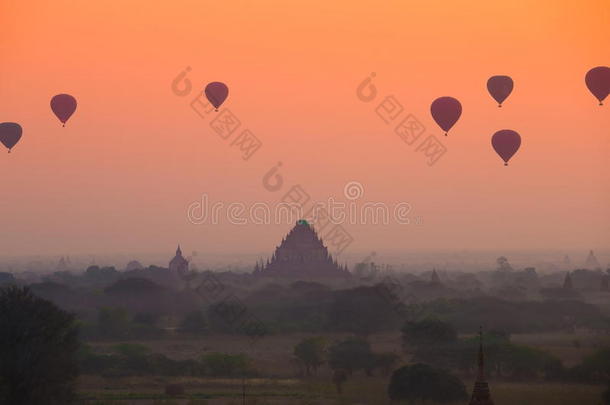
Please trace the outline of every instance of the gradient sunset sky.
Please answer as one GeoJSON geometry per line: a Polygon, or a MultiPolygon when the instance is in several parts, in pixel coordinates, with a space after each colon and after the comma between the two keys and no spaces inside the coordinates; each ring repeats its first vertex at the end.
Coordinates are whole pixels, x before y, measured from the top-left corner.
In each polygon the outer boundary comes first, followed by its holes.
{"type": "Polygon", "coordinates": [[[299,183],[315,200],[344,199],[343,190],[347,182],[361,182],[365,193],[359,202],[409,203],[420,224],[345,225],[354,240],[349,251],[396,249],[609,249],[610,233],[610,98],[602,108],[585,87],[584,76],[591,67],[610,64],[610,3],[606,1],[279,1],[5,1],[0,2],[0,122],[18,122],[23,128],[23,138],[10,155],[0,151],[0,255],[151,251],[170,251],[180,242],[187,252],[271,252],[292,225],[194,225],[187,220],[187,207],[206,193],[211,201],[275,204],[290,187],[299,183]],[[210,128],[210,118],[201,119],[188,104],[211,81],[223,81],[230,87],[226,106],[262,141],[263,147],[248,161],[210,128]],[[448,148],[446,153],[432,168],[415,146],[406,145],[375,112],[376,105],[387,95],[392,95],[448,148]],[[445,139],[429,113],[430,103],[439,96],[454,96],[462,102],[463,115],[445,139]],[[522,147],[506,168],[490,146],[491,135],[499,129],[512,129],[522,134],[522,147]],[[64,129],[49,108],[49,100],[57,93],[72,93],[79,102],[76,112],[64,129]],[[486,80],[493,75],[511,75],[516,88],[500,110],[486,90],[486,80]],[[356,87],[374,71],[379,96],[374,102],[364,103],[356,97],[356,87]],[[263,188],[262,177],[280,161],[285,188],[275,193],[263,188]],[[189,65],[193,92],[185,98],[172,93],[172,80],[189,65]]]}

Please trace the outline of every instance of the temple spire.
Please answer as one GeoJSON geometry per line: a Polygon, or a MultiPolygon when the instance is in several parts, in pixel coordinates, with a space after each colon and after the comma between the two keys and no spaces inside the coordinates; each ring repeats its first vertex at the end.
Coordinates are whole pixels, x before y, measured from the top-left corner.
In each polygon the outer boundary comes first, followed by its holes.
{"type": "Polygon", "coordinates": [[[483,341],[483,334],[482,327],[480,327],[479,334],[479,342],[478,363],[478,374],[477,379],[481,381],[485,380],[484,365],[483,341]]]}
{"type": "Polygon", "coordinates": [[[484,365],[483,338],[482,326],[480,327],[479,336],[478,366],[478,371],[471,398],[469,405],[494,405],[490,392],[488,384],[485,378],[484,365]]]}

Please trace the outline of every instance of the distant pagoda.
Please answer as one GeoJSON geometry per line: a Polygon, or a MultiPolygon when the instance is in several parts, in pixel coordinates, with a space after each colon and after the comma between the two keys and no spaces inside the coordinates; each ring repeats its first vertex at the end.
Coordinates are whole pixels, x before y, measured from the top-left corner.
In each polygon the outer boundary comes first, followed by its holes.
{"type": "Polygon", "coordinates": [[[181,249],[178,244],[175,257],[170,260],[169,267],[170,272],[174,273],[180,276],[185,276],[189,271],[189,264],[188,260],[183,257],[181,249]]]}
{"type": "Polygon", "coordinates": [[[348,277],[350,274],[346,266],[340,266],[328,251],[312,226],[306,220],[299,220],[294,227],[282,241],[266,264],[256,264],[253,274],[258,276],[283,277],[307,279],[316,278],[333,278],[348,277]]]}
{"type": "Polygon", "coordinates": [[[596,269],[600,267],[600,265],[595,255],[594,254],[593,250],[590,250],[589,254],[586,260],[585,265],[586,268],[591,270],[596,269]]]}
{"type": "Polygon", "coordinates": [[[486,380],[484,370],[484,356],[483,352],[482,335],[482,329],[479,335],[480,342],[479,342],[478,365],[478,372],[469,405],[495,405],[491,397],[489,386],[486,380]]]}
{"type": "Polygon", "coordinates": [[[440,285],[441,283],[440,278],[437,273],[435,269],[433,269],[430,282],[435,285],[440,285]]]}

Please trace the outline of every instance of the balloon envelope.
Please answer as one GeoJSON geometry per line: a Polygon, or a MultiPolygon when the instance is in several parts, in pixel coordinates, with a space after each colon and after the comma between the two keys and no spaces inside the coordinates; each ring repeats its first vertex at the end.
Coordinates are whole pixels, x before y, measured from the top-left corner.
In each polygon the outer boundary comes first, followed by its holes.
{"type": "Polygon", "coordinates": [[[52,98],[50,103],[52,111],[65,126],[66,121],[68,120],[75,111],[77,106],[77,101],[73,96],[66,94],[58,94],[52,98]]]}
{"type": "Polygon", "coordinates": [[[506,166],[511,158],[518,150],[521,144],[521,139],[520,135],[516,132],[512,130],[508,130],[504,129],[496,132],[492,137],[492,145],[497,154],[503,159],[506,166]]]}
{"type": "Polygon", "coordinates": [[[438,125],[446,132],[455,124],[461,115],[462,111],[462,106],[458,100],[452,97],[440,97],[433,101],[431,108],[431,112],[432,116],[438,125]]]}
{"type": "Polygon", "coordinates": [[[492,97],[498,102],[498,106],[501,107],[502,102],[510,95],[513,89],[514,84],[512,79],[508,76],[493,76],[488,79],[487,84],[487,88],[492,97]]]}
{"type": "Polygon", "coordinates": [[[0,142],[6,147],[10,150],[14,147],[21,138],[22,134],[22,129],[20,125],[16,123],[10,122],[0,123],[0,142]]]}
{"type": "Polygon", "coordinates": [[[224,83],[218,82],[210,82],[205,88],[205,94],[207,98],[214,107],[216,109],[218,109],[226,99],[228,95],[228,87],[224,83]]]}
{"type": "Polygon", "coordinates": [[[603,105],[603,101],[608,95],[610,91],[610,67],[604,66],[598,66],[588,71],[585,77],[585,82],[587,86],[590,91],[599,101],[599,105],[603,105]]]}

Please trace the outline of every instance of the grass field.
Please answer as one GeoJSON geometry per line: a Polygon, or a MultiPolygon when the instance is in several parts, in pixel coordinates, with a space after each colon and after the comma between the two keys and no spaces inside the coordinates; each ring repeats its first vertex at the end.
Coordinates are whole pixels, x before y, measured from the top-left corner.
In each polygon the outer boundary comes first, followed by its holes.
{"type": "MultiPolygon", "coordinates": [[[[225,405],[242,403],[242,380],[223,380],[219,381],[190,379],[157,379],[151,380],[141,379],[118,385],[115,390],[112,383],[108,384],[105,390],[89,392],[91,396],[97,398],[83,402],[89,404],[103,405],[112,404],[135,405],[156,404],[225,405]],[[175,382],[183,382],[187,388],[187,396],[192,396],[198,399],[163,399],[161,394],[165,383],[170,381],[175,382]]],[[[330,382],[319,380],[298,381],[290,380],[246,380],[246,403],[253,405],[274,404],[315,405],[338,404],[350,405],[363,404],[372,405],[389,403],[386,393],[387,383],[386,379],[357,377],[345,384],[342,396],[337,394],[335,388],[330,382]]],[[[600,385],[585,385],[550,383],[524,383],[492,382],[491,387],[495,405],[539,405],[543,404],[562,405],[595,405],[600,403],[601,393],[605,387],[600,385]]],[[[433,401],[426,404],[433,405],[433,401]]]]}
{"type": "MultiPolygon", "coordinates": [[[[330,370],[324,367],[315,378],[301,378],[292,356],[294,346],[308,334],[267,336],[254,345],[246,338],[235,336],[209,336],[199,339],[169,339],[137,342],[148,346],[155,352],[162,353],[174,359],[194,358],[209,352],[245,353],[254,360],[256,367],[264,378],[254,378],[246,380],[247,405],[275,404],[298,405],[312,405],[341,404],[345,405],[368,404],[372,405],[389,403],[386,392],[389,377],[355,375],[346,382],[342,395],[338,395],[331,381],[330,370]]],[[[233,405],[242,404],[242,380],[182,377],[137,377],[105,378],[97,376],[80,376],[78,383],[78,392],[88,399],[82,403],[101,405],[113,404],[120,405],[134,404],[141,405],[233,405]],[[168,383],[181,383],[186,389],[185,399],[166,399],[163,394],[164,388],[168,383]]],[[[569,384],[538,382],[512,382],[491,380],[490,385],[495,405],[597,405],[601,403],[601,394],[605,387],[601,385],[569,384]]],[[[608,345],[608,337],[577,334],[532,334],[516,335],[511,339],[516,343],[525,344],[547,350],[562,359],[567,366],[579,363],[583,357],[602,345],[608,345]]],[[[401,354],[400,336],[396,334],[380,334],[370,337],[374,350],[401,354]]],[[[113,343],[95,344],[97,351],[108,351],[113,343]]],[[[472,378],[462,376],[463,380],[470,392],[473,383],[472,378]]],[[[330,340],[343,338],[347,335],[327,335],[330,340]]]]}

